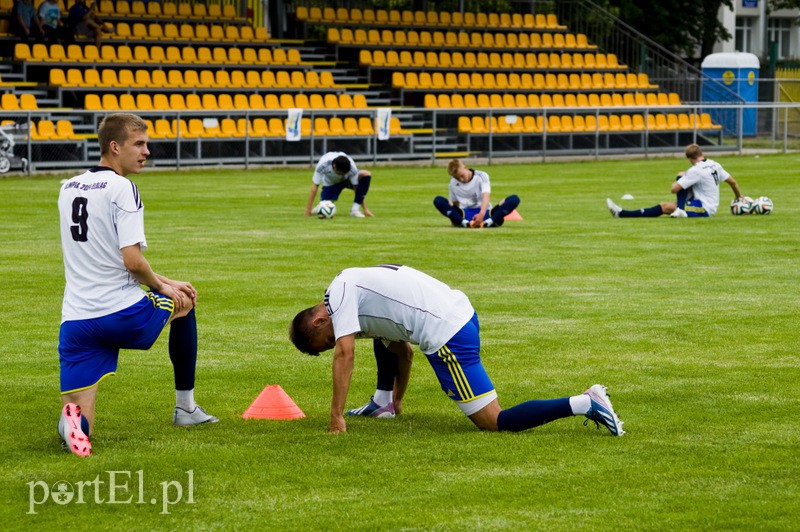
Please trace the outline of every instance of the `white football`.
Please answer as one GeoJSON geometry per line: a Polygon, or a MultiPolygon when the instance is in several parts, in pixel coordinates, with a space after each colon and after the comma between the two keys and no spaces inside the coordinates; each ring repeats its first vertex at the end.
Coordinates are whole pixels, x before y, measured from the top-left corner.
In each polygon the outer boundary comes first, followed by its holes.
{"type": "Polygon", "coordinates": [[[753,210],[754,203],[752,199],[748,197],[744,197],[742,198],[737,198],[732,201],[730,206],[732,215],[742,215],[751,214],[753,210]]]}
{"type": "Polygon", "coordinates": [[[324,219],[328,219],[333,218],[336,213],[336,206],[334,202],[327,200],[323,200],[316,206],[314,210],[319,218],[324,219]]]}
{"type": "Polygon", "coordinates": [[[761,196],[753,202],[753,211],[758,214],[770,214],[773,209],[773,202],[769,198],[765,196],[761,196]]]}

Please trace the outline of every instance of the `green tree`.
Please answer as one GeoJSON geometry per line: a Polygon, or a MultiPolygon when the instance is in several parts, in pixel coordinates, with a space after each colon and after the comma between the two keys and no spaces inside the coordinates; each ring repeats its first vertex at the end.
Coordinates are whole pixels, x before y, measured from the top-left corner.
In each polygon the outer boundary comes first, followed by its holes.
{"type": "MultiPolygon", "coordinates": [[[[712,53],[714,44],[720,40],[729,40],[731,35],[718,19],[719,7],[726,6],[732,9],[732,0],[697,0],[693,1],[675,0],[607,0],[607,6],[624,21],[666,48],[676,53],[692,58],[699,54],[700,58],[712,53]]],[[[800,2],[800,0],[780,0],[787,1],[800,2]]]]}

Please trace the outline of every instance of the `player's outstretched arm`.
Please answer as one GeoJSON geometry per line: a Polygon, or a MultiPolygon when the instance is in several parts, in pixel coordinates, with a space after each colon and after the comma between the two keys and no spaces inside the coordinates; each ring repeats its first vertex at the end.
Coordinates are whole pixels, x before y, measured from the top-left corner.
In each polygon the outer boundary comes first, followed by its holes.
{"type": "Polygon", "coordinates": [[[490,201],[490,193],[483,193],[481,200],[481,206],[479,211],[472,219],[478,222],[483,222],[485,215],[486,211],[488,208],[490,201]]]}
{"type": "Polygon", "coordinates": [[[317,191],[319,187],[316,184],[312,183],[310,189],[306,207],[305,212],[305,216],[310,216],[314,201],[316,197],[317,191]]]}
{"type": "Polygon", "coordinates": [[[354,363],[354,357],[355,335],[351,334],[337,339],[335,347],[332,367],[333,387],[333,392],[331,405],[330,428],[331,433],[346,432],[346,424],[343,415],[350,384],[354,363]]]}
{"type": "Polygon", "coordinates": [[[362,207],[364,215],[369,217],[373,217],[375,215],[367,208],[366,201],[365,199],[362,203],[362,207]]]}
{"type": "Polygon", "coordinates": [[[726,181],[733,191],[736,198],[742,198],[743,196],[739,188],[737,181],[731,176],[730,175],[726,181]]]}

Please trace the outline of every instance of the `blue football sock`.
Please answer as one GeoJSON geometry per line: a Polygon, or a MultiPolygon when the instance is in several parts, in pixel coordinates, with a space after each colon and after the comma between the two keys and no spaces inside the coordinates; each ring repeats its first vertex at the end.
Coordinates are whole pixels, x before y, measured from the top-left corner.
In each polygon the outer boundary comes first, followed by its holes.
{"type": "Polygon", "coordinates": [[[525,402],[500,412],[497,421],[499,431],[511,431],[516,432],[542,425],[561,418],[574,416],[568,397],[556,399],[546,400],[533,400],[525,402]]]}
{"type": "Polygon", "coordinates": [[[685,209],[685,205],[688,197],[688,190],[683,189],[676,193],[677,203],[677,205],[679,209],[685,209]]]}
{"type": "Polygon", "coordinates": [[[198,345],[195,309],[192,309],[187,316],[173,320],[170,327],[168,350],[173,365],[176,390],[192,390],[195,386],[195,375],[198,345]]]}
{"type": "Polygon", "coordinates": [[[355,194],[354,203],[361,205],[363,204],[366,195],[369,189],[371,180],[371,175],[367,175],[359,178],[357,186],[355,190],[355,194]]]}
{"type": "Polygon", "coordinates": [[[374,351],[377,367],[377,382],[376,389],[379,390],[389,391],[393,390],[394,384],[398,369],[398,363],[397,356],[393,353],[384,345],[382,340],[374,338],[373,343],[374,351]]]}
{"type": "Polygon", "coordinates": [[[502,203],[491,210],[490,217],[494,226],[498,227],[502,225],[506,216],[516,209],[520,202],[520,198],[516,195],[511,195],[504,199],[502,203]]]}
{"type": "Polygon", "coordinates": [[[663,211],[660,204],[649,208],[644,208],[636,210],[623,210],[619,212],[619,218],[636,217],[657,217],[663,215],[663,211]]]}
{"type": "Polygon", "coordinates": [[[434,197],[434,205],[441,214],[449,218],[452,224],[461,228],[464,215],[462,209],[455,207],[449,203],[447,199],[441,196],[434,197]]]}

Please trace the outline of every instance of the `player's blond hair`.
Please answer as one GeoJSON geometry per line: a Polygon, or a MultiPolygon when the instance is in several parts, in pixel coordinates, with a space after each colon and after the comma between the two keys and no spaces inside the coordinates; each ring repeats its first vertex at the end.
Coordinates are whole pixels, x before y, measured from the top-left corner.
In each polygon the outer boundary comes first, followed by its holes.
{"type": "Polygon", "coordinates": [[[447,168],[448,174],[452,177],[456,176],[459,168],[461,167],[462,163],[459,159],[452,159],[449,163],[447,168]]]}
{"type": "Polygon", "coordinates": [[[109,152],[111,142],[116,141],[117,143],[124,144],[132,132],[146,132],[148,128],[147,123],[140,117],[134,114],[126,113],[116,113],[106,116],[101,122],[98,129],[98,140],[101,150],[101,155],[105,155],[109,152]]]}
{"type": "Polygon", "coordinates": [[[685,150],[685,155],[688,159],[693,160],[702,157],[703,153],[699,145],[695,144],[690,144],[685,150]]]}

